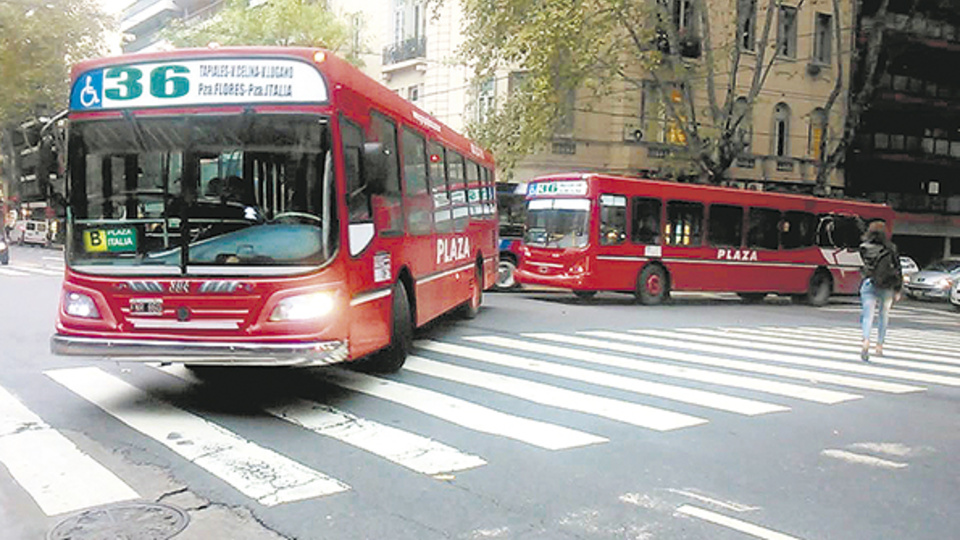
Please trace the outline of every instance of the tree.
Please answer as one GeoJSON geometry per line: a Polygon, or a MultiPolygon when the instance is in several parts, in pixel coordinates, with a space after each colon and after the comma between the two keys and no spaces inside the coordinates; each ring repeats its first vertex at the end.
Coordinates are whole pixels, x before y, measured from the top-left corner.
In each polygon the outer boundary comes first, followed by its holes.
{"type": "Polygon", "coordinates": [[[347,51],[350,33],[349,28],[332,13],[323,2],[304,0],[273,0],[251,7],[248,0],[228,0],[226,7],[209,20],[195,25],[179,21],[172,23],[165,33],[168,40],[176,46],[206,46],[213,42],[223,45],[260,45],[322,47],[335,52],[343,50],[347,59],[355,63],[359,60],[352,57],[354,51],[347,51]]]}
{"type": "Polygon", "coordinates": [[[114,19],[103,12],[98,3],[85,0],[0,0],[0,125],[18,122],[31,115],[43,113],[50,114],[64,108],[68,99],[69,66],[78,60],[106,54],[105,33],[117,23],[114,19]]]}
{"type": "MultiPolygon", "coordinates": [[[[735,159],[743,154],[749,142],[743,128],[776,65],[780,16],[780,0],[732,0],[726,3],[701,0],[558,0],[547,2],[532,0],[463,0],[468,23],[462,57],[474,67],[478,78],[486,78],[504,69],[516,69],[526,74],[519,92],[512,93],[504,107],[486,123],[472,127],[475,137],[492,148],[508,167],[552,138],[557,121],[564,116],[565,96],[580,89],[575,110],[589,111],[602,100],[630,89],[655,93],[671,146],[673,175],[711,183],[724,182],[735,159]]],[[[840,5],[834,1],[835,42],[840,45],[840,5]]],[[[835,104],[845,83],[838,75],[838,94],[828,99],[835,104]]],[[[834,54],[842,73],[843,54],[834,54]]],[[[805,0],[793,5],[799,10],[805,0]]]]}

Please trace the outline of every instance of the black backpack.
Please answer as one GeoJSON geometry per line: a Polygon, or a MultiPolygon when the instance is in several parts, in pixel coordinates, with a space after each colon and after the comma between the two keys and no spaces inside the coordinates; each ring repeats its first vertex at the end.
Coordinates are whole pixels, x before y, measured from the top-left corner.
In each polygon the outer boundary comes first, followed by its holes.
{"type": "Polygon", "coordinates": [[[880,288],[887,289],[894,289],[902,280],[902,276],[893,251],[887,248],[883,248],[877,259],[871,278],[874,285],[880,288]]]}

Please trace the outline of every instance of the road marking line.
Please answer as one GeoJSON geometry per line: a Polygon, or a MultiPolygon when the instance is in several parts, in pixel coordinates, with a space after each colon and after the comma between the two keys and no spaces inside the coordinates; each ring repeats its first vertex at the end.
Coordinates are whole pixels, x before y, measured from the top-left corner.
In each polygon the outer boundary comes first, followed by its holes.
{"type": "Polygon", "coordinates": [[[896,462],[879,458],[872,456],[855,453],[837,449],[826,449],[821,452],[822,455],[853,463],[888,469],[899,469],[906,468],[908,464],[900,462],[896,462]]]}
{"type": "Polygon", "coordinates": [[[47,424],[4,389],[0,387],[0,459],[16,482],[30,495],[44,513],[49,516],[75,511],[89,507],[140,498],[139,494],[119,478],[90,456],[84,453],[70,440],[47,424]]]}
{"type": "Polygon", "coordinates": [[[14,277],[28,276],[31,274],[3,267],[0,267],[0,275],[4,275],[14,277]]]}
{"type": "MultiPolygon", "coordinates": [[[[732,387],[752,390],[826,404],[832,404],[863,398],[859,395],[738,375],[647,361],[635,358],[631,358],[539,343],[529,342],[495,336],[477,336],[464,338],[467,340],[505,348],[550,355],[562,358],[619,368],[732,387]]],[[[683,353],[674,354],[668,351],[664,358],[692,358],[697,356],[683,353]]],[[[657,350],[648,349],[656,359],[657,350]]]]}
{"type": "Polygon", "coordinates": [[[252,443],[218,425],[152,397],[144,391],[94,367],[47,370],[46,375],[127,425],[166,446],[184,458],[218,477],[244,494],[267,506],[337,493],[350,489],[346,484],[308,468],[280,454],[252,443]]]}
{"type": "Polygon", "coordinates": [[[860,374],[887,377],[927,383],[941,384],[948,386],[960,386],[960,378],[913,372],[867,365],[856,359],[858,363],[850,362],[829,361],[791,355],[747,350],[725,346],[699,344],[681,339],[668,339],[651,337],[635,334],[625,334],[602,331],[583,332],[583,334],[610,339],[619,339],[625,341],[645,343],[652,345],[679,348],[705,353],[725,355],[734,355],[741,358],[850,372],[860,374]]]}
{"type": "Polygon", "coordinates": [[[62,257],[57,257],[43,256],[42,259],[45,260],[54,261],[62,264],[64,262],[64,258],[62,257]]]}
{"type": "MultiPolygon", "coordinates": [[[[949,343],[944,343],[931,339],[898,337],[888,332],[884,348],[891,346],[898,350],[925,351],[943,356],[955,357],[960,359],[957,349],[955,340],[949,343]]],[[[840,340],[846,343],[860,343],[861,337],[861,331],[857,329],[842,330],[838,329],[822,330],[818,331],[798,329],[780,328],[775,328],[771,331],[783,332],[792,335],[814,336],[820,339],[840,340]]],[[[874,330],[871,334],[871,339],[875,342],[878,333],[874,330]]]]}
{"type": "Polygon", "coordinates": [[[743,513],[757,510],[761,507],[749,506],[731,502],[722,501],[691,491],[668,488],[666,491],[688,497],[703,502],[740,513],[743,513]]]}
{"type": "MultiPolygon", "coordinates": [[[[746,339],[771,343],[796,343],[798,339],[803,341],[804,346],[820,349],[825,349],[837,351],[858,352],[860,347],[860,341],[849,339],[834,339],[811,333],[795,333],[787,336],[781,331],[758,329],[738,329],[711,330],[699,328],[682,329],[681,332],[691,332],[708,335],[725,336],[741,336],[746,339]]],[[[885,356],[948,363],[960,363],[960,356],[955,357],[939,351],[931,350],[919,354],[920,348],[913,347],[907,352],[888,342],[884,348],[885,356]]]]}
{"type": "MultiPolygon", "coordinates": [[[[738,348],[736,355],[742,354],[744,348],[775,353],[785,353],[802,359],[809,358],[813,360],[820,358],[848,361],[853,358],[857,358],[858,348],[853,349],[849,352],[818,350],[812,347],[800,347],[792,345],[783,345],[767,343],[755,340],[748,336],[742,338],[737,336],[725,337],[705,335],[699,335],[673,331],[643,330],[644,331],[630,331],[635,334],[670,339],[678,339],[701,344],[725,346],[738,348]]],[[[897,360],[885,356],[872,358],[872,364],[924,370],[960,375],[960,366],[949,366],[909,360],[897,360]]],[[[954,383],[960,387],[960,379],[954,383]]]]}
{"type": "Polygon", "coordinates": [[[564,427],[508,414],[438,392],[343,369],[334,368],[323,372],[323,377],[332,383],[351,390],[403,405],[421,412],[473,430],[513,439],[546,449],[557,450],[608,442],[606,438],[564,427]]]}
{"type": "Polygon", "coordinates": [[[759,538],[766,540],[800,540],[799,538],[775,531],[749,523],[745,521],[733,518],[701,508],[689,505],[684,505],[677,509],[678,513],[693,517],[759,538]]]}
{"type": "MultiPolygon", "coordinates": [[[[890,393],[904,393],[924,391],[925,388],[898,383],[886,382],[782,366],[776,366],[740,360],[727,359],[699,354],[640,346],[638,345],[552,334],[532,334],[531,336],[570,344],[642,355],[713,366],[784,377],[801,379],[812,382],[838,384],[844,386],[890,393]]],[[[585,334],[611,338],[603,334],[609,334],[631,338],[640,336],[599,332],[582,332],[585,334]]]]}
{"type": "MultiPolygon", "coordinates": [[[[329,437],[361,449],[417,472],[429,475],[461,471],[485,465],[486,461],[477,456],[465,453],[437,441],[396,428],[362,418],[328,405],[297,399],[286,405],[265,409],[272,415],[323,436],[329,437]]],[[[202,380],[194,375],[183,365],[152,366],[161,371],[192,384],[203,384],[202,380]]]]}
{"type": "Polygon", "coordinates": [[[13,266],[11,264],[10,269],[15,271],[24,272],[30,274],[38,274],[50,276],[63,276],[63,271],[56,271],[50,270],[40,267],[35,267],[13,266]]]}
{"type": "Polygon", "coordinates": [[[568,366],[468,347],[425,340],[416,342],[416,346],[423,349],[513,368],[526,370],[641,394],[659,397],[690,404],[752,416],[763,414],[788,411],[789,407],[715,393],[616,375],[572,366],[568,366]]]}
{"type": "Polygon", "coordinates": [[[438,362],[411,355],[407,359],[403,370],[444,379],[481,388],[544,405],[602,417],[636,426],[659,431],[669,431],[708,423],[705,419],[648,406],[566,389],[531,381],[438,362]]]}

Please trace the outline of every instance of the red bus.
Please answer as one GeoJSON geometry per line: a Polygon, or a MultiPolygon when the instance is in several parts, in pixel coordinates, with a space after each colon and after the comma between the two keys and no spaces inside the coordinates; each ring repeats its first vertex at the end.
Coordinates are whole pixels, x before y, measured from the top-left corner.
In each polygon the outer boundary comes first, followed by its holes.
{"type": "Polygon", "coordinates": [[[497,226],[492,155],[340,59],[324,50],[301,48],[213,48],[121,56],[84,62],[73,68],[68,141],[67,267],[52,349],[56,354],[105,357],[133,361],[155,360],[196,365],[315,365],[363,358],[368,369],[386,371],[400,369],[411,345],[413,329],[458,306],[468,318],[477,315],[484,289],[493,285],[497,271],[497,226]]]}
{"type": "Polygon", "coordinates": [[[788,294],[814,305],[826,304],[831,294],[854,294],[859,289],[861,260],[857,251],[866,222],[882,219],[892,231],[894,212],[887,206],[835,199],[589,174],[545,176],[529,182],[527,194],[527,220],[521,264],[516,274],[518,282],[569,289],[581,297],[590,297],[598,291],[632,292],[643,304],[657,304],[668,298],[671,291],[736,292],[747,302],[761,301],[767,293],[788,294]]]}

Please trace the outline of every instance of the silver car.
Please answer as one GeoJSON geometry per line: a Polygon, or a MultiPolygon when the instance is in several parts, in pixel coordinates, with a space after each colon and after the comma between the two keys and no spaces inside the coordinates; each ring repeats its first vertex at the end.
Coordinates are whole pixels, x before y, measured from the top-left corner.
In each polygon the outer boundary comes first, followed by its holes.
{"type": "Polygon", "coordinates": [[[960,278],[960,259],[943,259],[930,265],[919,272],[905,278],[904,289],[909,296],[920,299],[934,299],[945,300],[949,299],[953,286],[960,278]]]}
{"type": "Polygon", "coordinates": [[[956,279],[953,287],[951,290],[950,301],[953,306],[955,310],[960,311],[960,279],[956,279]]]}

